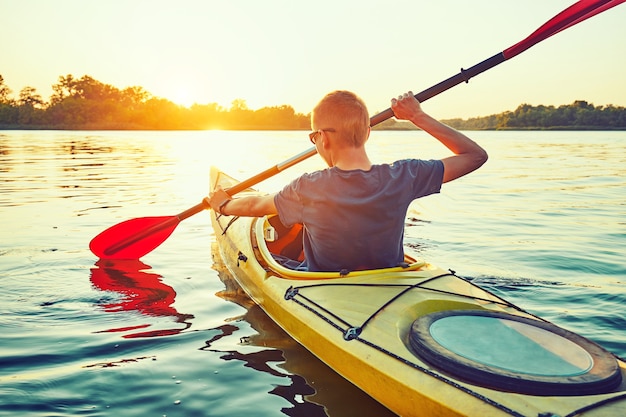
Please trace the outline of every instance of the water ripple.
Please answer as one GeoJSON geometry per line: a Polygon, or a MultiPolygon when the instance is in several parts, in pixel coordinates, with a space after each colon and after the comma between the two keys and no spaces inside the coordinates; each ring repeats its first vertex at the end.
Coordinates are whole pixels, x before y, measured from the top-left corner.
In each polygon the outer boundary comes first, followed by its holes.
{"type": "MultiPolygon", "coordinates": [[[[282,331],[238,289],[228,284],[229,273],[219,264],[212,231],[205,212],[184,221],[163,245],[139,263],[101,263],[88,251],[89,240],[110,225],[135,217],[172,215],[196,204],[206,195],[209,167],[214,164],[243,180],[303,150],[302,132],[12,132],[0,133],[0,281],[2,349],[0,356],[0,416],[105,415],[143,416],[182,415],[289,415],[293,417],[371,415],[390,416],[386,409],[332,371],[282,331]]],[[[471,136],[488,149],[491,160],[476,173],[443,186],[442,192],[412,204],[405,229],[408,252],[450,269],[527,310],[597,342],[619,356],[626,356],[624,306],[626,302],[626,268],[622,259],[626,249],[625,197],[626,193],[626,132],[472,132],[471,136]]],[[[367,143],[372,159],[383,162],[418,154],[428,158],[448,155],[439,143],[430,143],[422,132],[375,132],[367,143]]],[[[260,189],[274,192],[299,173],[324,167],[320,158],[312,158],[258,185],[260,189]]]]}

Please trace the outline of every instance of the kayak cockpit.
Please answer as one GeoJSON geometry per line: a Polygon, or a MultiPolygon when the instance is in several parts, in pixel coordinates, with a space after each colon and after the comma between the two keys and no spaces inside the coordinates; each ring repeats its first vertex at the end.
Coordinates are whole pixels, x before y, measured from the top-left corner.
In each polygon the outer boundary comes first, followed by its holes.
{"type": "Polygon", "coordinates": [[[313,280],[338,278],[385,273],[390,273],[410,271],[416,271],[426,266],[424,261],[405,256],[405,263],[395,267],[372,270],[325,272],[310,272],[294,268],[304,261],[302,238],[302,225],[298,224],[290,228],[284,226],[277,216],[258,218],[254,226],[257,248],[260,253],[260,258],[268,269],[274,272],[276,276],[291,279],[313,280]]]}
{"type": "Polygon", "coordinates": [[[610,392],[619,386],[622,380],[621,370],[615,357],[596,344],[578,335],[548,322],[502,312],[472,309],[468,310],[448,310],[424,315],[413,322],[409,336],[410,347],[417,356],[438,369],[461,380],[493,389],[540,396],[571,396],[601,394],[610,392]]]}

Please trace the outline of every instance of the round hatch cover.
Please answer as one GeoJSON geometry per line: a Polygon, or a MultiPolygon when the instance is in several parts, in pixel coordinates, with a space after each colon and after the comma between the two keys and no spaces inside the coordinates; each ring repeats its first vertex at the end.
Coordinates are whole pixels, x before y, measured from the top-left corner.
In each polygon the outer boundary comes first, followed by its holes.
{"type": "Polygon", "coordinates": [[[419,357],[439,369],[466,381],[489,388],[535,395],[587,395],[607,392],[621,383],[621,374],[615,357],[599,346],[580,336],[549,323],[505,313],[475,310],[458,310],[433,313],[418,319],[411,325],[410,344],[419,357]]]}

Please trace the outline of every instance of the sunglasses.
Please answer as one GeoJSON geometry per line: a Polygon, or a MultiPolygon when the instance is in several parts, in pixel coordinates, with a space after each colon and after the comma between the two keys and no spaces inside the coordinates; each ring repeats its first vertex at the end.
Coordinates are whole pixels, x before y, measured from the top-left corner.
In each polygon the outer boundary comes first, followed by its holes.
{"type": "Polygon", "coordinates": [[[320,129],[316,131],[309,133],[309,137],[311,142],[314,144],[316,144],[317,138],[320,133],[325,132],[336,132],[336,130],[332,128],[327,128],[329,129],[320,129]]]}

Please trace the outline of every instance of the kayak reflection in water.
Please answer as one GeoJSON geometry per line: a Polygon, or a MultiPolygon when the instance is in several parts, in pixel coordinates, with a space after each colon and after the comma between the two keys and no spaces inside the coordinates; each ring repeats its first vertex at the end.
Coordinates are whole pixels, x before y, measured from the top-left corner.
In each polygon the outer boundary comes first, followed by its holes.
{"type": "MultiPolygon", "coordinates": [[[[325,417],[329,415],[374,415],[378,417],[391,417],[396,415],[390,411],[354,385],[340,376],[292,338],[282,329],[247,295],[228,271],[219,258],[213,267],[226,288],[216,294],[220,298],[242,306],[245,310],[243,315],[227,319],[228,323],[209,330],[212,336],[199,350],[223,354],[220,358],[226,361],[240,361],[248,368],[285,380],[281,383],[273,383],[273,389],[267,393],[283,398],[290,403],[291,407],[282,408],[281,412],[288,416],[325,417]],[[237,338],[238,342],[226,339],[237,338]],[[241,323],[249,323],[249,328],[241,323]],[[236,350],[232,346],[239,346],[236,350]]],[[[214,246],[212,254],[217,250],[214,246]]]]}
{"type": "MultiPolygon", "coordinates": [[[[193,315],[179,313],[173,306],[176,294],[173,288],[163,283],[160,275],[146,272],[151,267],[138,260],[101,260],[95,263],[96,268],[91,268],[91,281],[94,287],[102,291],[114,292],[122,296],[114,302],[104,302],[100,305],[106,312],[136,311],[145,316],[156,317],[174,317],[176,322],[184,325],[179,328],[162,329],[124,334],[123,338],[153,337],[177,334],[189,328],[191,324],[188,320],[194,317],[193,315]]],[[[99,331],[99,332],[127,332],[152,326],[152,324],[142,324],[99,331]]]]}
{"type": "MultiPolygon", "coordinates": [[[[436,139],[450,151],[451,155],[440,160],[406,159],[386,164],[372,164],[364,148],[370,133],[370,119],[365,103],[353,93],[346,91],[336,91],[326,95],[312,111],[310,140],[329,168],[301,175],[277,193],[264,196],[250,196],[233,199],[220,187],[210,195],[209,203],[212,209],[223,215],[258,217],[277,214],[283,226],[304,225],[303,242],[305,262],[297,268],[312,271],[349,271],[395,267],[404,263],[403,236],[407,209],[413,200],[439,192],[442,184],[459,178],[477,169],[487,161],[487,154],[484,149],[462,133],[441,123],[424,112],[416,98],[409,92],[391,100],[391,108],[396,119],[407,120],[436,139]]],[[[417,153],[420,147],[417,140],[413,154],[417,153]]]]}

